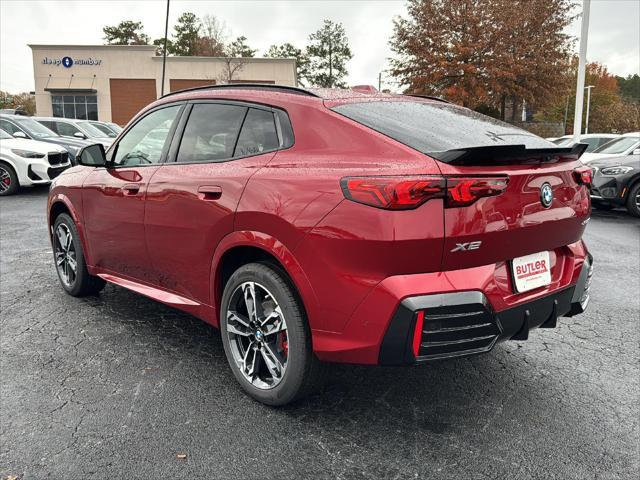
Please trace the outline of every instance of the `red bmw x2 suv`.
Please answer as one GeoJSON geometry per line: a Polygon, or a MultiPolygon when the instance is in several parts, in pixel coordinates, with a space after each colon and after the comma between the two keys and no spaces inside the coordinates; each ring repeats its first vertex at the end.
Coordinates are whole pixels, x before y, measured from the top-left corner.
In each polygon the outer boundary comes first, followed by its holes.
{"type": "Polygon", "coordinates": [[[47,206],[56,268],[63,288],[73,296],[95,294],[109,281],[195,315],[219,329],[230,368],[248,395],[270,405],[283,405],[305,395],[319,379],[320,361],[397,365],[489,352],[501,339],[525,340],[533,327],[555,327],[558,317],[580,314],[588,304],[592,259],[581,238],[589,217],[591,170],[578,162],[585,145],[561,148],[525,131],[438,99],[379,93],[366,90],[305,90],[283,86],[225,85],[170,93],[147,107],[134,118],[105,154],[102,145],[87,146],[78,156],[80,165],[64,172],[54,181],[47,206]]]}

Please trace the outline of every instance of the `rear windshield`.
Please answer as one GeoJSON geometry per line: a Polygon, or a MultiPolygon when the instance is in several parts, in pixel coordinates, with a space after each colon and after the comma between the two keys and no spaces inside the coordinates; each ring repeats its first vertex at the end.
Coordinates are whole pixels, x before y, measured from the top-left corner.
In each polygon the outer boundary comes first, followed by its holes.
{"type": "Polygon", "coordinates": [[[341,104],[331,109],[347,117],[419,151],[438,157],[437,153],[467,148],[508,145],[523,145],[527,148],[558,148],[555,144],[524,130],[465,108],[443,103],[429,103],[406,101],[372,101],[368,102],[341,104]]]}

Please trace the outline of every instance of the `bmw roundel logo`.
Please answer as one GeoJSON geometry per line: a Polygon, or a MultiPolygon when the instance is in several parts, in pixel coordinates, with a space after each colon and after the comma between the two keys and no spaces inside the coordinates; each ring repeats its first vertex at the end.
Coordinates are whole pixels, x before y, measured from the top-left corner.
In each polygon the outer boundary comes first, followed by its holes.
{"type": "Polygon", "coordinates": [[[540,199],[542,204],[545,208],[549,208],[551,206],[553,199],[553,193],[551,185],[548,183],[544,183],[540,189],[540,199]]]}
{"type": "Polygon", "coordinates": [[[61,61],[63,66],[66,68],[70,68],[73,64],[73,60],[71,57],[67,56],[64,56],[61,61]]]}

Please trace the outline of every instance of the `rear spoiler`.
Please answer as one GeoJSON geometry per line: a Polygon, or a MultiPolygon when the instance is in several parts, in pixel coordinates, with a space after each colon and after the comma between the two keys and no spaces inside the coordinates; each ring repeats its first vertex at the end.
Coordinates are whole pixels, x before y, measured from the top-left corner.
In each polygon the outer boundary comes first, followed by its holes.
{"type": "Polygon", "coordinates": [[[505,145],[473,147],[436,152],[425,152],[430,156],[440,161],[451,165],[470,166],[524,164],[554,163],[579,159],[589,145],[582,143],[577,143],[568,147],[546,148],[537,148],[529,149],[524,145],[505,145]]]}

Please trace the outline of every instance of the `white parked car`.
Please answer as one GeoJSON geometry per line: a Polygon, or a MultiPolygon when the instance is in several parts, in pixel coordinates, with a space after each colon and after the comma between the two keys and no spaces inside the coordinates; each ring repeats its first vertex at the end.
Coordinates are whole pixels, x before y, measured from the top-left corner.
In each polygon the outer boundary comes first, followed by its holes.
{"type": "Polygon", "coordinates": [[[113,142],[115,138],[110,136],[94,126],[87,120],[82,120],[65,118],[51,117],[33,117],[33,119],[63,137],[77,138],[87,140],[92,143],[102,143],[106,150],[113,142]]]}
{"type": "Polygon", "coordinates": [[[622,156],[636,154],[640,154],[640,132],[632,132],[620,136],[617,138],[612,140],[590,153],[582,154],[581,161],[587,164],[592,161],[615,156],[622,156]]]}
{"type": "MultiPolygon", "coordinates": [[[[621,136],[617,134],[596,133],[591,134],[584,134],[580,136],[580,143],[586,143],[588,146],[585,152],[587,153],[592,152],[607,143],[621,136]]],[[[573,143],[573,135],[567,135],[550,140],[558,146],[567,146],[573,143]]]]}
{"type": "Polygon", "coordinates": [[[0,128],[0,196],[14,194],[20,187],[44,184],[48,184],[63,171],[72,166],[69,158],[69,153],[64,147],[49,143],[33,140],[15,138],[0,128]]]}

